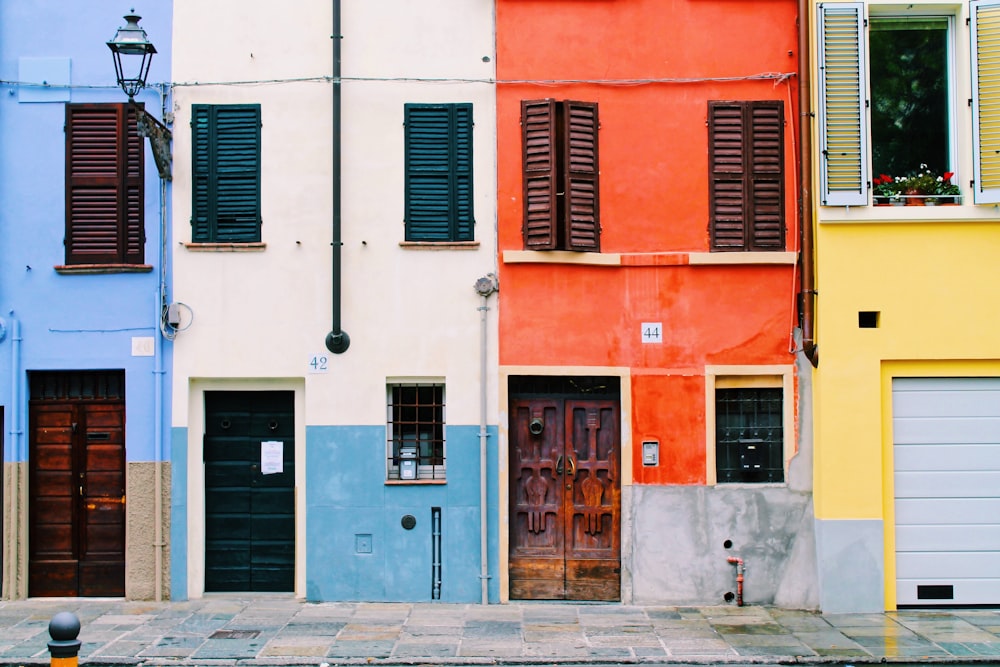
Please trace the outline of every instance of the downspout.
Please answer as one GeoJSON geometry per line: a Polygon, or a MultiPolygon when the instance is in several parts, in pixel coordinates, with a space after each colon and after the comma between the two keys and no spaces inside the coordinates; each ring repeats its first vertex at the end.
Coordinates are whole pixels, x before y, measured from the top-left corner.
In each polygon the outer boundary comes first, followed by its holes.
{"type": "Polygon", "coordinates": [[[480,428],[479,432],[480,446],[480,530],[481,568],[480,578],[481,582],[481,604],[488,605],[488,517],[487,494],[487,444],[488,440],[487,419],[488,368],[487,357],[488,329],[487,325],[488,297],[499,289],[496,276],[492,273],[477,280],[474,288],[481,298],[480,313],[481,334],[480,347],[480,428]]]}
{"type": "Polygon", "coordinates": [[[8,556],[4,561],[6,572],[4,578],[5,599],[13,600],[24,596],[19,594],[17,583],[20,560],[20,545],[22,541],[18,536],[20,528],[20,511],[22,491],[21,486],[21,469],[26,458],[22,451],[22,433],[20,425],[20,417],[22,408],[19,394],[21,378],[20,355],[21,338],[19,322],[11,311],[10,329],[11,333],[11,387],[10,446],[14,461],[13,470],[10,487],[6,492],[10,514],[10,530],[7,536],[6,552],[8,556]]]}
{"type": "Polygon", "coordinates": [[[799,132],[799,143],[800,221],[801,253],[800,260],[801,288],[802,344],[804,353],[814,367],[818,367],[819,358],[815,335],[815,304],[817,296],[815,285],[815,266],[812,188],[812,122],[811,97],[809,0],[798,0],[799,29],[798,34],[798,47],[799,109],[800,113],[799,132]]]}
{"type": "MultiPolygon", "coordinates": [[[[155,397],[154,416],[155,429],[154,440],[154,465],[155,469],[154,492],[154,504],[155,600],[158,602],[163,600],[163,567],[165,543],[163,535],[163,491],[162,487],[163,463],[163,431],[164,425],[163,396],[163,382],[165,375],[163,360],[163,338],[172,338],[172,334],[168,335],[164,327],[168,305],[167,281],[168,240],[167,201],[167,180],[161,172],[159,195],[160,237],[161,253],[159,265],[159,275],[156,312],[157,332],[155,343],[154,393],[155,397]]],[[[158,90],[161,104],[161,118],[166,125],[168,119],[166,84],[161,84],[158,90]]]]}
{"type": "Polygon", "coordinates": [[[330,352],[340,354],[346,351],[350,344],[349,336],[341,328],[341,132],[341,0],[332,0],[332,53],[333,57],[332,88],[332,149],[332,189],[332,261],[331,265],[332,275],[332,325],[330,333],[326,336],[325,345],[330,352]]]}

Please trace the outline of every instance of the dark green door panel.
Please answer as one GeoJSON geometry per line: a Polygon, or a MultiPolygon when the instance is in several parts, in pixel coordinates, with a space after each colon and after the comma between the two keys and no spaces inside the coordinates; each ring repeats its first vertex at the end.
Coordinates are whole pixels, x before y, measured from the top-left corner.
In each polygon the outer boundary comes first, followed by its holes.
{"type": "Polygon", "coordinates": [[[204,443],[206,510],[205,592],[260,591],[294,591],[294,542],[294,393],[290,391],[233,392],[205,392],[206,430],[204,443]],[[265,474],[261,471],[261,442],[281,441],[283,453],[282,472],[265,474]]]}

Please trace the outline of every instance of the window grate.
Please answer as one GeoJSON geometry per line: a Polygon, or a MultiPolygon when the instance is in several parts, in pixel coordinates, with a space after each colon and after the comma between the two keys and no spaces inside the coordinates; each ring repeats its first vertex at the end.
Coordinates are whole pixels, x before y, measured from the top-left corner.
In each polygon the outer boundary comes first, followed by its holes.
{"type": "Polygon", "coordinates": [[[390,385],[388,393],[387,448],[388,480],[445,480],[444,384],[397,384],[390,385]]]}
{"type": "Polygon", "coordinates": [[[716,452],[717,478],[719,482],[783,482],[783,423],[782,388],[734,388],[716,390],[716,452]]]}

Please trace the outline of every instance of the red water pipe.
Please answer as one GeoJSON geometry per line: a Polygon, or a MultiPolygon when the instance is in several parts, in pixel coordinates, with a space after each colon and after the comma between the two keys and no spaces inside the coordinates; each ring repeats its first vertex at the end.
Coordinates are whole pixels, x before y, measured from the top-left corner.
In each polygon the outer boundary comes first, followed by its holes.
{"type": "Polygon", "coordinates": [[[743,606],[743,594],[744,572],[745,571],[743,558],[735,557],[728,557],[726,562],[736,565],[737,580],[737,592],[736,596],[737,606],[743,606]]]}

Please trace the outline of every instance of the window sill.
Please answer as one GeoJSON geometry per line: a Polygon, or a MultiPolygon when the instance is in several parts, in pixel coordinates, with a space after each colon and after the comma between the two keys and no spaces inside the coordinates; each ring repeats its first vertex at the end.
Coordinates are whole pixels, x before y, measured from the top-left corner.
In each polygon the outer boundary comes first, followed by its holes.
{"type": "Polygon", "coordinates": [[[266,249],[266,243],[260,242],[234,243],[192,243],[181,243],[187,250],[195,252],[259,252],[266,249]]]}
{"type": "Polygon", "coordinates": [[[80,264],[76,265],[58,265],[54,266],[54,270],[58,273],[63,274],[108,274],[131,273],[149,273],[153,271],[154,266],[146,264],[80,264]]]}
{"type": "Polygon", "coordinates": [[[424,485],[445,485],[448,481],[445,479],[429,479],[423,480],[417,479],[419,480],[385,480],[385,486],[401,486],[424,485]]]}
{"type": "Polygon", "coordinates": [[[400,241],[399,246],[403,248],[410,249],[439,250],[474,250],[479,248],[480,244],[478,241],[448,242],[405,241],[400,241]]]}
{"type": "Polygon", "coordinates": [[[642,253],[594,253],[559,251],[525,251],[505,250],[502,254],[504,264],[530,263],[565,264],[596,266],[628,266],[632,267],[653,266],[753,265],[794,265],[797,260],[797,253],[788,251],[760,252],[664,252],[642,253]]]}
{"type": "Polygon", "coordinates": [[[899,206],[885,205],[818,207],[818,223],[825,224],[891,223],[898,224],[949,222],[995,222],[1000,220],[1000,205],[953,204],[932,206],[899,206]]]}

